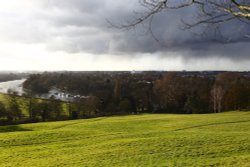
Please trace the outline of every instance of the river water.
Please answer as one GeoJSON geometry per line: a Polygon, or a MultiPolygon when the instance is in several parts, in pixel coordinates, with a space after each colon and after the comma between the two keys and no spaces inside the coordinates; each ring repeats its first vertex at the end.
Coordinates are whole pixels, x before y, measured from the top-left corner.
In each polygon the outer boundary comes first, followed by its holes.
{"type": "Polygon", "coordinates": [[[22,83],[27,79],[23,79],[19,80],[16,80],[4,82],[0,82],[0,92],[3,93],[8,93],[9,88],[10,89],[18,93],[18,95],[22,95],[24,92],[22,85],[22,83]]]}
{"type": "MultiPolygon", "coordinates": [[[[64,101],[73,101],[76,97],[80,98],[80,95],[72,95],[59,90],[60,89],[52,88],[49,92],[44,94],[34,95],[36,97],[47,99],[51,98],[53,95],[53,98],[64,101]]],[[[4,82],[0,82],[0,93],[8,93],[8,90],[11,89],[13,91],[17,92],[18,95],[22,95],[26,92],[23,89],[22,85],[23,83],[26,79],[22,79],[20,80],[16,80],[4,82]]],[[[85,96],[84,98],[86,98],[85,96]]]]}

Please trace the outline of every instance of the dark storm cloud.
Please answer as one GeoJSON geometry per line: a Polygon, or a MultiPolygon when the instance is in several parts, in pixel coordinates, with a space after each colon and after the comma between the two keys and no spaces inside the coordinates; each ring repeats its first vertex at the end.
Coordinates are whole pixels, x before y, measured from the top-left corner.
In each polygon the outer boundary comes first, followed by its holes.
{"type": "MultiPolygon", "coordinates": [[[[232,59],[250,59],[250,55],[248,54],[250,50],[250,37],[245,34],[250,34],[250,26],[240,21],[235,21],[226,23],[221,25],[219,29],[212,27],[199,26],[192,29],[187,30],[183,30],[182,27],[184,25],[180,20],[184,20],[187,22],[191,22],[194,20],[195,16],[192,9],[185,10],[169,11],[155,17],[152,23],[152,27],[153,35],[159,40],[160,44],[155,46],[149,50],[152,52],[158,52],[159,50],[164,53],[161,55],[169,56],[168,51],[180,53],[185,58],[194,57],[198,58],[215,57],[224,57],[232,59]]],[[[136,44],[132,41],[128,43],[134,46],[134,45],[138,47],[137,51],[148,52],[149,46],[141,44],[136,44]]],[[[144,38],[147,44],[151,42],[153,43],[152,38],[150,34],[144,38]]],[[[143,27],[139,27],[139,29],[143,27]]]]}
{"type": "Polygon", "coordinates": [[[206,31],[205,35],[196,35],[203,31],[205,27],[199,27],[192,30],[181,30],[182,23],[181,20],[192,21],[195,15],[194,13],[195,9],[190,8],[185,10],[171,11],[160,14],[153,18],[152,29],[154,35],[159,41],[154,40],[150,33],[146,33],[147,29],[147,23],[140,25],[131,31],[126,31],[114,28],[110,28],[107,19],[116,25],[123,24],[137,16],[132,11],[142,10],[136,0],[101,0],[50,0],[43,4],[44,12],[38,13],[35,17],[40,19],[46,21],[52,30],[47,30],[50,35],[45,38],[49,50],[61,50],[72,53],[84,52],[88,52],[96,54],[111,54],[132,55],[140,53],[160,53],[164,56],[171,56],[168,52],[176,52],[180,54],[185,58],[194,57],[207,57],[211,56],[218,57],[224,57],[232,59],[250,59],[249,53],[250,53],[249,37],[245,34],[250,33],[248,25],[238,21],[226,24],[221,27],[221,34],[211,29],[206,31]]]}

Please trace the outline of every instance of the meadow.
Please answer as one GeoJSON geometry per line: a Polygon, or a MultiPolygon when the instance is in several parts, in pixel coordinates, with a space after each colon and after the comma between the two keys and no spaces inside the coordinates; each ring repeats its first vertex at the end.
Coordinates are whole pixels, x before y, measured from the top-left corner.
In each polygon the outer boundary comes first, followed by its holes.
{"type": "Polygon", "coordinates": [[[189,115],[159,114],[151,114],[95,118],[91,119],[40,123],[5,126],[0,126],[0,167],[15,166],[23,167],[32,166],[41,166],[45,167],[54,166],[125,166],[129,167],[134,166],[217,166],[249,166],[250,162],[250,112],[234,112],[230,112],[215,114],[189,115]]]}

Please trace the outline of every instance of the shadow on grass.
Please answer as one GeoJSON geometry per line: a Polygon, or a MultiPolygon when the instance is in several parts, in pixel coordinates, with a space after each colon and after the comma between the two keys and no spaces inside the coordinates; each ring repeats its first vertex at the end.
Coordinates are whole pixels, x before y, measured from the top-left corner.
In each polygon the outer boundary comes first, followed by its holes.
{"type": "Polygon", "coordinates": [[[12,125],[8,126],[0,126],[0,133],[11,132],[26,131],[33,131],[31,129],[27,129],[19,126],[20,125],[12,125]]]}

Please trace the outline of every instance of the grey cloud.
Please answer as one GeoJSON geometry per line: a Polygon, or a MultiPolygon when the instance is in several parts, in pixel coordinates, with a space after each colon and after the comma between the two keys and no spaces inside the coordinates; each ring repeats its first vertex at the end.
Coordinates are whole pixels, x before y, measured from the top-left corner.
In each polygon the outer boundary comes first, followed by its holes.
{"type": "Polygon", "coordinates": [[[138,55],[138,53],[153,53],[162,52],[166,56],[171,56],[168,52],[174,52],[178,53],[187,59],[191,57],[200,58],[212,56],[223,57],[233,59],[250,59],[249,54],[249,43],[250,39],[244,35],[250,32],[249,25],[243,23],[238,21],[232,22],[221,26],[222,36],[211,29],[207,30],[205,35],[194,35],[198,32],[203,32],[204,27],[199,27],[192,30],[180,30],[182,24],[181,20],[190,21],[194,19],[194,13],[195,9],[191,8],[184,10],[174,10],[165,12],[160,14],[155,17],[152,23],[152,30],[154,35],[161,43],[157,43],[150,34],[144,33],[147,29],[147,24],[138,26],[135,30],[126,31],[113,28],[109,28],[106,18],[115,24],[126,23],[127,20],[131,20],[135,15],[132,11],[141,9],[136,0],[101,0],[50,0],[43,3],[41,10],[36,13],[30,20],[29,27],[23,27],[19,32],[24,36],[15,38],[30,38],[34,42],[43,42],[47,44],[48,49],[53,51],[60,50],[71,53],[88,52],[96,54],[103,54],[138,55]]]}
{"type": "Polygon", "coordinates": [[[109,43],[109,40],[106,40],[110,37],[108,35],[102,32],[97,31],[95,34],[93,34],[95,31],[88,30],[88,35],[86,35],[83,33],[76,34],[71,32],[67,34],[67,33],[63,36],[61,36],[61,35],[56,38],[53,38],[53,40],[51,40],[49,46],[48,44],[48,49],[53,51],[59,50],[63,50],[70,53],[85,52],[93,53],[95,54],[99,54],[107,52],[109,43]]]}
{"type": "Polygon", "coordinates": [[[71,11],[80,11],[82,13],[92,13],[96,12],[100,9],[104,7],[106,5],[106,1],[84,0],[51,0],[44,4],[44,7],[51,8],[56,8],[71,11]]]}
{"type": "MultiPolygon", "coordinates": [[[[155,52],[160,50],[167,53],[165,55],[167,56],[168,51],[172,52],[176,52],[182,55],[186,59],[193,57],[199,58],[210,57],[221,57],[240,60],[250,59],[249,50],[250,38],[245,36],[250,32],[250,26],[244,23],[239,21],[235,21],[223,24],[220,28],[220,32],[216,31],[216,29],[211,28],[206,30],[204,34],[200,35],[195,34],[198,32],[203,32],[206,27],[197,27],[191,31],[187,30],[184,31],[180,29],[181,24],[180,20],[186,18],[184,13],[176,11],[170,11],[173,13],[165,13],[160,16],[154,20],[152,27],[154,34],[161,42],[162,46],[161,48],[155,47],[155,52]]],[[[145,51],[146,48],[142,47],[137,50],[145,51]]]]}

